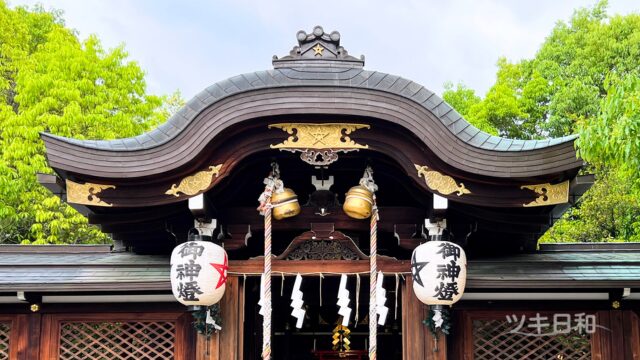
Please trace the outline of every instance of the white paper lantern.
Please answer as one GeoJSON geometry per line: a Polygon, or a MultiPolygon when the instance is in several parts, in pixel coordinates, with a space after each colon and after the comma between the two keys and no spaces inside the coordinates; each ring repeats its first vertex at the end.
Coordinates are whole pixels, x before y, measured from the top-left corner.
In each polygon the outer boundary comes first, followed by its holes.
{"type": "Polygon", "coordinates": [[[453,243],[444,241],[430,241],[419,246],[414,250],[411,261],[411,268],[413,280],[413,289],[418,299],[422,302],[428,305],[452,305],[462,297],[466,283],[466,256],[463,249],[459,246],[453,243]]]}
{"type": "Polygon", "coordinates": [[[214,243],[203,241],[189,241],[174,248],[171,258],[171,270],[170,274],[173,294],[179,302],[187,306],[194,305],[209,306],[219,302],[225,292],[228,267],[228,256],[222,247],[214,243]]]}

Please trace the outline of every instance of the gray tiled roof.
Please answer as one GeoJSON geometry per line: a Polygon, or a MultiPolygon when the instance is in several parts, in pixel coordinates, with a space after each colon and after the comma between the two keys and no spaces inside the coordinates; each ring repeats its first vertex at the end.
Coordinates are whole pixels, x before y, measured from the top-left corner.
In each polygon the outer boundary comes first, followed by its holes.
{"type": "MultiPolygon", "coordinates": [[[[30,251],[17,252],[0,251],[0,292],[8,292],[25,290],[38,291],[86,291],[115,290],[129,291],[146,290],[159,290],[166,291],[170,290],[169,271],[169,257],[161,255],[137,255],[129,253],[114,253],[103,251],[77,253],[30,251]]],[[[613,286],[626,287],[640,287],[640,250],[617,252],[604,250],[593,251],[545,252],[541,253],[516,255],[492,259],[469,260],[467,288],[498,288],[502,289],[521,288],[570,288],[574,287],[605,288],[613,286]]]]}
{"type": "Polygon", "coordinates": [[[518,151],[538,149],[570,141],[577,137],[574,135],[548,140],[514,140],[490,135],[481,131],[469,123],[438,96],[418,83],[393,75],[356,68],[327,67],[318,67],[280,68],[239,75],[213,84],[198,94],[164,124],[151,131],[132,138],[111,140],[83,140],[66,138],[48,134],[46,135],[88,148],[112,151],[131,151],[152,148],[166,143],[187,127],[203,109],[227,97],[241,93],[260,89],[297,86],[333,86],[357,89],[370,89],[398,95],[416,102],[433,113],[448,129],[460,139],[478,148],[499,151],[518,151]]]}

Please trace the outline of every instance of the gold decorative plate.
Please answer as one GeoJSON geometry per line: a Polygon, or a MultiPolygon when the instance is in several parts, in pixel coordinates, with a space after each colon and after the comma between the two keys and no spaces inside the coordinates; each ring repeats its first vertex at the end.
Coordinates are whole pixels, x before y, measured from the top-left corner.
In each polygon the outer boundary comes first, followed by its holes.
{"type": "Polygon", "coordinates": [[[527,185],[521,186],[521,189],[526,189],[534,191],[534,192],[539,195],[533,202],[523,204],[524,207],[530,207],[551,205],[567,203],[569,194],[569,180],[556,184],[545,183],[543,184],[527,185]]]}
{"type": "Polygon", "coordinates": [[[418,177],[424,177],[426,184],[430,189],[438,192],[444,195],[448,195],[456,192],[458,196],[462,196],[464,194],[470,194],[471,192],[466,188],[462,182],[458,184],[451,176],[445,175],[426,166],[422,166],[415,164],[414,165],[418,173],[418,177]]]}
{"type": "Polygon", "coordinates": [[[67,179],[66,184],[67,202],[70,203],[88,205],[108,207],[112,206],[112,204],[104,202],[98,195],[104,190],[109,189],[116,189],[114,185],[103,184],[87,183],[81,184],[67,179]]]}
{"type": "Polygon", "coordinates": [[[269,128],[279,128],[291,135],[289,138],[282,143],[270,146],[271,148],[282,149],[332,149],[336,150],[353,149],[367,149],[368,145],[359,144],[349,138],[349,134],[359,129],[367,129],[371,127],[365,124],[343,123],[326,123],[322,124],[302,123],[279,123],[269,125],[269,128]]]}
{"type": "Polygon", "coordinates": [[[178,193],[191,196],[196,195],[205,190],[210,186],[214,178],[214,176],[217,177],[223,164],[219,164],[214,166],[209,166],[208,170],[199,171],[192,175],[186,177],[181,180],[179,184],[173,184],[164,194],[176,196],[177,197],[182,196],[178,193]]]}

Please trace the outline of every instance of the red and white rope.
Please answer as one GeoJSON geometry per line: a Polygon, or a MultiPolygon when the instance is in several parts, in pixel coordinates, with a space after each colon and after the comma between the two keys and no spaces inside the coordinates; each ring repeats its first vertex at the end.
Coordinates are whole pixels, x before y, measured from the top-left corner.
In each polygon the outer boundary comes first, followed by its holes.
{"type": "Polygon", "coordinates": [[[276,163],[272,163],[272,171],[269,177],[265,179],[265,189],[259,199],[260,205],[257,210],[264,216],[264,270],[263,275],[264,283],[262,296],[263,324],[263,337],[262,360],[271,360],[271,339],[272,305],[271,282],[272,271],[271,267],[272,253],[272,212],[271,197],[274,191],[278,188],[282,188],[282,183],[279,179],[279,170],[276,163]]]}
{"type": "Polygon", "coordinates": [[[377,354],[377,297],[376,293],[377,281],[377,227],[378,211],[374,204],[370,225],[370,293],[369,316],[369,360],[376,360],[377,354]]]}
{"type": "Polygon", "coordinates": [[[272,209],[268,207],[264,217],[264,234],[265,238],[264,247],[264,293],[262,294],[264,306],[263,329],[263,339],[262,360],[271,360],[271,317],[272,313],[271,300],[271,250],[272,244],[271,231],[272,209]]]}

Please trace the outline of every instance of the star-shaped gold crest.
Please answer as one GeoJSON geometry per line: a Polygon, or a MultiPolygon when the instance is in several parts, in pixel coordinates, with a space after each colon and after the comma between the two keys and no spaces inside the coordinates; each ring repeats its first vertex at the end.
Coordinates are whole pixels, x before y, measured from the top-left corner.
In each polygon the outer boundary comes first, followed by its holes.
{"type": "Polygon", "coordinates": [[[312,48],[314,51],[314,56],[318,56],[318,55],[322,56],[323,54],[324,47],[323,47],[319,44],[316,45],[316,46],[312,48]]]}

